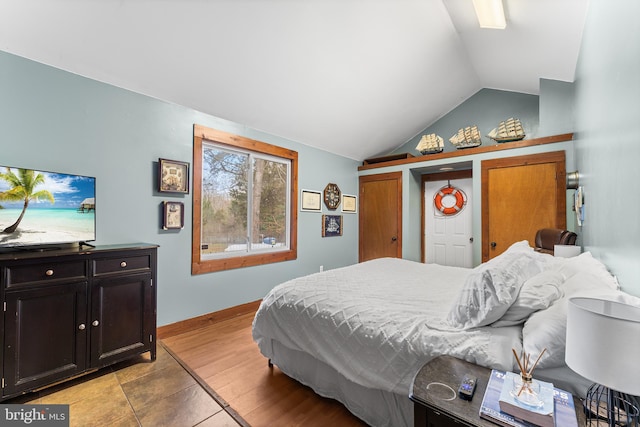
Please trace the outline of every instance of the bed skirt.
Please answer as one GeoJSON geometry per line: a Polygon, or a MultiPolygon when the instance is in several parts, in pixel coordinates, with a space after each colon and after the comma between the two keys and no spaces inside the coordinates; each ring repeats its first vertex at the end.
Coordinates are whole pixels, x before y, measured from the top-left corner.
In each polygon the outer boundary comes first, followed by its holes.
{"type": "Polygon", "coordinates": [[[306,353],[289,349],[276,341],[271,340],[271,361],[288,376],[311,388],[319,395],[339,401],[353,414],[371,426],[376,427],[413,427],[413,404],[409,398],[409,389],[405,395],[363,387],[347,379],[327,364],[317,360],[306,353]]]}

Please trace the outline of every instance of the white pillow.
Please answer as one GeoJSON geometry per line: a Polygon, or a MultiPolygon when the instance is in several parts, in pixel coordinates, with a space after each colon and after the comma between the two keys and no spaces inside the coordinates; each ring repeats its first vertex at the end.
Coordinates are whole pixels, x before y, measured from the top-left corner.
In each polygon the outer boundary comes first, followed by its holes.
{"type": "Polygon", "coordinates": [[[551,270],[547,270],[536,275],[524,282],[516,299],[503,316],[497,321],[490,325],[496,327],[511,326],[520,324],[525,322],[530,315],[536,311],[548,308],[553,302],[560,298],[563,294],[560,288],[565,279],[563,275],[559,272],[551,270]]]}
{"type": "Polygon", "coordinates": [[[474,268],[466,280],[446,319],[449,325],[457,329],[467,329],[491,324],[502,317],[515,300],[522,285],[526,280],[542,271],[544,263],[540,254],[534,251],[529,245],[527,241],[516,242],[503,253],[489,261],[474,268]]]}
{"type": "Polygon", "coordinates": [[[608,270],[604,264],[592,256],[591,252],[585,252],[575,257],[565,258],[555,258],[553,269],[561,273],[567,278],[569,278],[579,272],[585,273],[599,279],[601,285],[605,285],[611,289],[619,289],[619,286],[615,278],[608,270]]]}
{"type": "Polygon", "coordinates": [[[548,308],[534,313],[526,321],[523,328],[523,341],[524,351],[531,355],[532,359],[536,358],[545,347],[547,350],[536,367],[540,368],[548,368],[565,366],[565,351],[568,302],[570,298],[578,296],[599,298],[622,302],[640,307],[640,299],[628,294],[610,287],[611,283],[605,280],[601,276],[583,272],[577,272],[572,277],[568,278],[561,287],[564,295],[548,308]]]}

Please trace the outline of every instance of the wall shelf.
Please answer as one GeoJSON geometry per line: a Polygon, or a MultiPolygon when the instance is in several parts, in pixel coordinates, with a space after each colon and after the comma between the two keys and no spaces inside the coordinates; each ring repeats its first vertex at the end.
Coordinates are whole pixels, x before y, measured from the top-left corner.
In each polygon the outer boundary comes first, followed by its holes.
{"type": "MultiPolygon", "coordinates": [[[[452,158],[476,154],[487,153],[546,144],[570,141],[573,139],[573,133],[567,133],[556,135],[532,139],[501,143],[493,145],[483,146],[433,154],[421,155],[416,157],[404,155],[394,155],[401,158],[394,158],[393,154],[388,161],[378,161],[372,164],[370,159],[363,162],[363,165],[358,167],[359,171],[391,166],[395,166],[441,159],[452,158]]],[[[375,160],[381,159],[377,157],[375,160]]]]}

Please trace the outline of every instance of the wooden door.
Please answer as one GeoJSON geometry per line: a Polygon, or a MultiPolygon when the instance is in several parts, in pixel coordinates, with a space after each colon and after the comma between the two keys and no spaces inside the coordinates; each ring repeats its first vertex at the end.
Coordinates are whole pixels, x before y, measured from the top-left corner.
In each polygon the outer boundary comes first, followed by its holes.
{"type": "Polygon", "coordinates": [[[359,179],[359,262],[382,257],[402,258],[402,172],[362,176],[359,179]]]}
{"type": "Polygon", "coordinates": [[[87,282],[83,281],[72,283],[49,284],[39,287],[27,287],[6,293],[4,368],[4,381],[3,396],[15,394],[35,389],[78,374],[86,369],[86,349],[88,328],[86,324],[86,302],[87,282]]]}
{"type": "Polygon", "coordinates": [[[153,309],[151,282],[151,274],[147,273],[116,276],[97,280],[93,283],[91,299],[91,341],[90,362],[91,368],[102,367],[150,349],[153,309]]]}
{"type": "Polygon", "coordinates": [[[483,262],[501,254],[512,244],[518,241],[527,240],[533,247],[536,231],[542,228],[566,228],[566,182],[565,151],[554,152],[482,161],[482,258],[483,262]]]}

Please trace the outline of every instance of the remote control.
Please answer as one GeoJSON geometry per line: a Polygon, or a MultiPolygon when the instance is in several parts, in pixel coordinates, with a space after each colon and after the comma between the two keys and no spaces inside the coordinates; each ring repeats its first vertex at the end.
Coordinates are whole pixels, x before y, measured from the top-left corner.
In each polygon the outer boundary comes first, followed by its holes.
{"type": "Polygon", "coordinates": [[[477,378],[474,377],[466,373],[461,383],[458,390],[458,395],[461,399],[471,401],[473,397],[476,387],[477,378]]]}

